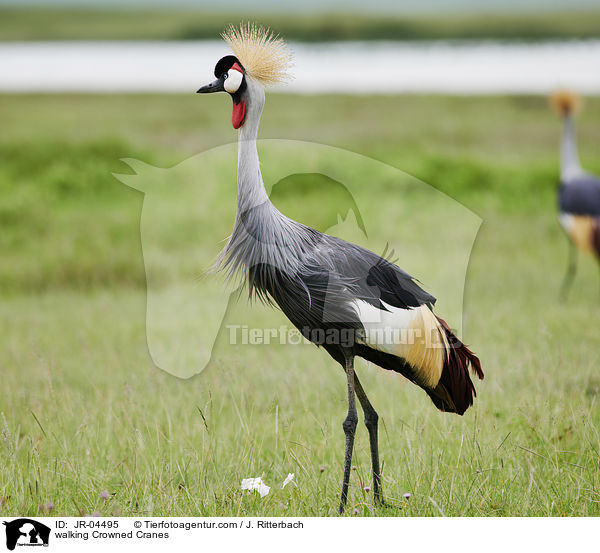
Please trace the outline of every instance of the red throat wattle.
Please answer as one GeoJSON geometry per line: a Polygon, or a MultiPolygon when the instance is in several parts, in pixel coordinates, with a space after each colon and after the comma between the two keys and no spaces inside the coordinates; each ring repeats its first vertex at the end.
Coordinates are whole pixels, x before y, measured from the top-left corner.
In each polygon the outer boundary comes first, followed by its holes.
{"type": "Polygon", "coordinates": [[[240,100],[238,104],[234,103],[233,105],[232,118],[232,124],[235,129],[239,129],[243,123],[245,118],[246,109],[246,105],[244,101],[240,100]]]}

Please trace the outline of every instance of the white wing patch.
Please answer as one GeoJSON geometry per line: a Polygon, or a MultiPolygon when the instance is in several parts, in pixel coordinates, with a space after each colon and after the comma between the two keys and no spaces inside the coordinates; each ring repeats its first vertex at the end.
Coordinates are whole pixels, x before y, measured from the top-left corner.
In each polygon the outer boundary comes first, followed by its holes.
{"type": "Polygon", "coordinates": [[[583,251],[594,253],[595,249],[593,240],[594,230],[594,218],[590,216],[574,215],[567,213],[561,213],[559,217],[560,222],[563,227],[577,247],[583,251]]]}
{"type": "Polygon", "coordinates": [[[574,225],[574,218],[571,214],[565,213],[561,213],[559,216],[559,220],[561,225],[565,230],[568,233],[570,233],[574,225]]]}
{"type": "Polygon", "coordinates": [[[355,310],[365,329],[364,344],[376,350],[402,358],[416,371],[419,383],[427,387],[435,388],[439,382],[448,350],[448,344],[445,333],[437,319],[427,305],[406,309],[394,307],[382,302],[387,311],[378,308],[362,300],[357,300],[351,304],[355,310]]]}

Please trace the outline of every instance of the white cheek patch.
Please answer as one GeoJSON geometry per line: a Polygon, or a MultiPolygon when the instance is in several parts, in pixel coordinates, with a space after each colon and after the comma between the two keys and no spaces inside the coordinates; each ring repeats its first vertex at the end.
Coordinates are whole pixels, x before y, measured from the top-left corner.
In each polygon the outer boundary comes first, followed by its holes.
{"type": "Polygon", "coordinates": [[[224,83],[224,87],[227,92],[231,93],[235,93],[239,88],[242,82],[243,78],[243,74],[238,71],[234,69],[228,72],[228,76],[224,83]]]}

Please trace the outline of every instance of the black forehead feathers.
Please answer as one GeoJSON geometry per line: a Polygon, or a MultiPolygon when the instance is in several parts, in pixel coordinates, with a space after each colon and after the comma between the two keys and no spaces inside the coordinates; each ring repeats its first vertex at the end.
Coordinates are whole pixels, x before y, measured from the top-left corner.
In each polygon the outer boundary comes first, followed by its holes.
{"type": "Polygon", "coordinates": [[[243,69],[243,68],[237,57],[232,55],[228,55],[220,59],[217,63],[215,67],[214,72],[215,77],[219,78],[226,72],[236,63],[243,69]]]}

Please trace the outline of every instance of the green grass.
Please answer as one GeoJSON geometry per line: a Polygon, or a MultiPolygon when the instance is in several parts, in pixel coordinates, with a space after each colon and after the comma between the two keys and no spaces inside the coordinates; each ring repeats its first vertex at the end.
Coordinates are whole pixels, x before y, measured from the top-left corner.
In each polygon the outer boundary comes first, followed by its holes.
{"type": "MultiPolygon", "coordinates": [[[[159,166],[171,166],[193,154],[234,139],[227,99],[174,96],[8,95],[0,97],[0,254],[0,362],[4,391],[0,399],[0,515],[36,515],[51,500],[57,515],[78,515],[98,510],[106,515],[336,515],[341,473],[345,387],[342,371],[324,353],[311,346],[229,346],[221,335],[215,359],[201,375],[183,381],[158,370],[150,360],[145,333],[146,291],[139,228],[142,194],[119,183],[111,174],[129,172],[119,158],[134,157],[159,166]],[[272,491],[264,500],[240,492],[241,478],[263,474],[272,491]],[[295,472],[297,485],[279,489],[288,472],[295,472]],[[112,494],[107,501],[98,496],[104,488],[112,494]]],[[[364,487],[370,483],[368,440],[363,425],[358,430],[348,514],[392,516],[451,515],[486,516],[600,515],[600,420],[597,334],[599,291],[597,266],[584,258],[570,302],[560,303],[557,294],[566,259],[566,241],[555,219],[558,125],[544,98],[364,97],[271,95],[265,109],[261,136],[316,141],[355,151],[400,168],[434,185],[479,214],[484,220],[473,251],[466,282],[464,338],[480,356],[486,373],[474,407],[462,418],[437,412],[423,391],[395,375],[358,363],[358,373],[381,417],[380,444],[388,509],[375,509],[364,487]]],[[[204,246],[185,215],[165,239],[165,272],[159,285],[175,293],[194,269],[190,253],[204,246]]],[[[315,225],[342,195],[336,188],[330,196],[309,180],[296,179],[281,186],[277,200],[286,212],[315,225]]],[[[590,98],[580,119],[581,158],[588,169],[600,172],[595,148],[600,138],[600,99],[590,98]]],[[[241,301],[227,315],[231,323],[277,327],[286,321],[278,312],[241,301]]],[[[363,177],[374,198],[384,200],[386,213],[399,213],[416,205],[411,197],[395,205],[388,184],[363,177]]],[[[234,183],[224,177],[203,182],[228,212],[234,203],[234,183]]],[[[423,277],[441,272],[454,253],[450,247],[443,258],[431,258],[423,251],[423,277]]],[[[383,221],[371,226],[370,240],[379,245],[391,227],[383,221]]],[[[233,221],[224,217],[204,237],[225,237],[233,221]]],[[[360,207],[366,220],[375,220],[380,201],[360,207]]],[[[165,219],[172,220],[176,206],[165,200],[165,219]]],[[[178,325],[178,312],[164,322],[178,325]]],[[[265,172],[277,162],[269,158],[265,172]]]]}
{"type": "MultiPolygon", "coordinates": [[[[377,16],[348,13],[296,14],[292,17],[284,14],[264,14],[259,17],[260,22],[271,27],[289,40],[306,41],[357,40],[481,39],[532,40],[599,37],[597,10],[570,10],[566,11],[482,14],[450,13],[403,16],[377,16]]],[[[228,23],[257,19],[256,13],[208,13],[200,11],[172,10],[104,10],[65,8],[6,8],[0,8],[0,40],[165,40],[216,39],[228,23]]]]}

